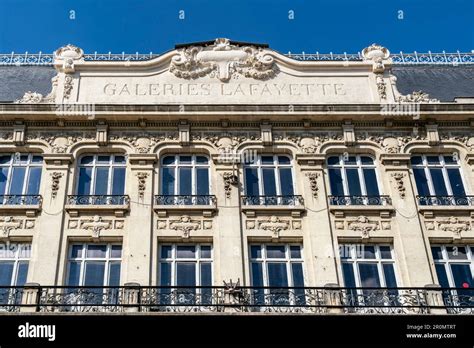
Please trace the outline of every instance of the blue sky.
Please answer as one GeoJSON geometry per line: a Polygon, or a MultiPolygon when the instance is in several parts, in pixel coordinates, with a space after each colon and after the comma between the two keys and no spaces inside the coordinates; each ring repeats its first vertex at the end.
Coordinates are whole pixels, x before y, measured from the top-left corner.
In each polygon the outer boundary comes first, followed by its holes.
{"type": "Polygon", "coordinates": [[[392,51],[421,52],[457,51],[474,51],[474,0],[242,0],[24,0],[0,0],[0,52],[50,52],[67,43],[78,45],[87,52],[122,52],[159,53],[170,49],[177,43],[200,41],[223,37],[241,41],[267,43],[274,49],[284,52],[356,52],[374,42],[383,44],[392,51]],[[178,17],[184,14],[184,20],[178,17]],[[290,19],[292,13],[295,19],[290,19]]]}

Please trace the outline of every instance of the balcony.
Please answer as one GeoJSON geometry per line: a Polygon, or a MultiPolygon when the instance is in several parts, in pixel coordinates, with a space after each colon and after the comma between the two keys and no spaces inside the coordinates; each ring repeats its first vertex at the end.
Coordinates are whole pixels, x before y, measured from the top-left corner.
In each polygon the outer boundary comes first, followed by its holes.
{"type": "Polygon", "coordinates": [[[304,201],[303,197],[300,195],[264,195],[260,196],[241,196],[242,210],[248,217],[254,217],[257,211],[262,213],[287,212],[291,212],[292,217],[300,217],[305,210],[304,201]]]}
{"type": "Polygon", "coordinates": [[[330,211],[334,213],[338,217],[344,217],[345,213],[351,212],[357,214],[357,213],[366,212],[366,213],[371,211],[385,218],[390,217],[394,210],[390,196],[386,195],[373,196],[351,195],[345,196],[329,195],[328,200],[330,207],[330,211]]]}
{"type": "Polygon", "coordinates": [[[130,210],[130,199],[128,195],[68,195],[65,208],[71,216],[78,216],[82,212],[112,212],[117,216],[124,216],[126,212],[130,210]]]}
{"type": "Polygon", "coordinates": [[[466,213],[474,216],[474,196],[420,196],[416,196],[419,211],[426,217],[434,217],[435,213],[440,211],[450,213],[456,212],[457,213],[466,213]]]}
{"type": "Polygon", "coordinates": [[[37,212],[41,210],[42,202],[42,195],[0,195],[0,211],[5,212],[9,212],[13,213],[24,212],[26,216],[31,217],[35,216],[37,212]]]}
{"type": "Polygon", "coordinates": [[[157,312],[200,313],[213,313],[238,312],[243,314],[257,312],[278,313],[343,314],[355,313],[362,314],[474,314],[474,289],[436,288],[354,288],[332,287],[247,287],[235,286],[211,287],[148,287],[132,283],[122,287],[72,287],[27,285],[23,287],[0,287],[0,312],[43,312],[56,313],[60,312],[73,313],[107,312],[111,313],[134,312],[150,313],[157,312]]]}
{"type": "Polygon", "coordinates": [[[191,212],[199,212],[203,214],[203,216],[210,217],[217,211],[217,200],[215,195],[155,195],[154,202],[154,209],[160,217],[166,217],[167,213],[172,211],[191,212]]]}

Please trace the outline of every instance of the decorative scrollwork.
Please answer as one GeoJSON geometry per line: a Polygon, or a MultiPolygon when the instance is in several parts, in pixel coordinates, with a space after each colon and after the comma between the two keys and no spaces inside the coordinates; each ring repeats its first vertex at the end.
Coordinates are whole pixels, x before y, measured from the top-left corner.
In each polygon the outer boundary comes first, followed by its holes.
{"type": "Polygon", "coordinates": [[[242,196],[242,205],[267,205],[300,206],[304,205],[304,198],[300,195],[275,195],[271,196],[242,196]]]}
{"type": "Polygon", "coordinates": [[[348,196],[338,196],[330,195],[328,197],[330,205],[392,205],[391,197],[385,195],[375,196],[354,196],[356,195],[348,196]]]}

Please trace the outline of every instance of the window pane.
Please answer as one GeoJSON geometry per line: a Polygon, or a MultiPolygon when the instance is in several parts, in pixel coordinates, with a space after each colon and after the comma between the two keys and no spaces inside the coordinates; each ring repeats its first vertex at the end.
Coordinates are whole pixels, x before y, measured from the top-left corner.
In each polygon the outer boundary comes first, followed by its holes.
{"type": "Polygon", "coordinates": [[[292,266],[293,286],[298,287],[303,287],[304,285],[304,281],[302,264],[300,263],[292,263],[291,266],[292,266]]]}
{"type": "Polygon", "coordinates": [[[280,287],[287,287],[288,285],[288,280],[287,275],[286,264],[284,263],[269,263],[267,264],[268,270],[268,276],[269,286],[280,287]]]}
{"type": "Polygon", "coordinates": [[[6,194],[5,193],[7,180],[9,168],[7,167],[2,167],[4,168],[0,168],[0,195],[6,194]]]}
{"type": "Polygon", "coordinates": [[[192,162],[192,156],[179,156],[179,160],[181,164],[191,164],[192,162]]]}
{"type": "Polygon", "coordinates": [[[120,284],[120,276],[121,264],[118,262],[114,262],[110,264],[109,275],[109,280],[108,285],[111,286],[119,286],[120,284]]]}
{"type": "Polygon", "coordinates": [[[108,194],[107,189],[108,184],[109,168],[107,167],[97,167],[96,170],[95,187],[94,194],[97,195],[104,195],[108,194]]]}
{"type": "Polygon", "coordinates": [[[373,263],[358,263],[360,276],[361,286],[363,287],[380,287],[380,281],[377,268],[377,264],[373,263]]]}
{"type": "Polygon", "coordinates": [[[279,164],[290,164],[291,162],[290,158],[286,156],[278,156],[278,160],[279,164]]]}
{"type": "Polygon", "coordinates": [[[448,195],[443,176],[442,171],[441,169],[435,168],[430,168],[430,172],[432,180],[432,183],[435,191],[435,195],[441,196],[445,196],[448,195]]]}
{"type": "Polygon", "coordinates": [[[194,263],[189,262],[189,263],[180,262],[176,264],[177,269],[176,280],[176,285],[179,286],[196,286],[196,263],[192,262],[194,263]]]}
{"type": "Polygon", "coordinates": [[[211,258],[211,246],[201,246],[201,258],[211,258]]]}
{"type": "Polygon", "coordinates": [[[457,164],[457,161],[453,159],[455,158],[452,156],[443,156],[444,160],[446,164],[457,164]]]}
{"type": "Polygon", "coordinates": [[[257,170],[256,168],[247,168],[246,167],[245,172],[245,173],[246,195],[251,196],[259,196],[259,192],[257,170]]]}
{"type": "Polygon", "coordinates": [[[294,193],[293,183],[292,176],[292,172],[291,168],[280,168],[279,170],[280,176],[280,180],[281,194],[283,195],[292,196],[294,193]]]}
{"type": "Polygon", "coordinates": [[[171,286],[171,263],[163,262],[161,263],[160,264],[160,285],[163,286],[171,286]]]}
{"type": "Polygon", "coordinates": [[[371,157],[365,156],[361,156],[361,164],[365,164],[370,165],[368,164],[373,164],[373,159],[371,157]]]}
{"type": "Polygon", "coordinates": [[[87,258],[105,258],[106,256],[107,245],[88,245],[87,248],[87,258]]]}
{"type": "Polygon", "coordinates": [[[164,246],[161,246],[161,252],[160,257],[163,258],[172,258],[172,247],[168,245],[164,246]]]}
{"type": "Polygon", "coordinates": [[[113,173],[113,179],[112,194],[115,195],[122,195],[124,194],[125,184],[125,168],[114,168],[113,173]]]}
{"type": "Polygon", "coordinates": [[[444,288],[448,288],[450,287],[446,272],[445,266],[440,264],[436,264],[435,266],[438,279],[439,283],[440,286],[444,288]]]}
{"type": "Polygon", "coordinates": [[[439,156],[426,156],[428,164],[440,164],[439,156]]]}
{"type": "Polygon", "coordinates": [[[330,186],[331,190],[331,194],[335,196],[342,196],[344,195],[344,191],[341,173],[341,169],[329,169],[328,172],[329,172],[330,186]]]}
{"type": "Polygon", "coordinates": [[[167,156],[163,158],[163,164],[166,165],[174,164],[175,160],[175,156],[167,156]]]}
{"type": "Polygon", "coordinates": [[[110,156],[108,155],[99,155],[97,158],[97,162],[104,163],[109,163],[110,161],[110,156]]]}
{"type": "Polygon", "coordinates": [[[379,193],[375,169],[369,169],[365,168],[367,169],[363,169],[364,178],[366,187],[367,195],[370,196],[379,196],[379,193]]]}
{"type": "Polygon", "coordinates": [[[109,257],[115,258],[119,258],[121,257],[122,247],[121,245],[112,245],[111,248],[111,256],[109,257]]]}
{"type": "Polygon", "coordinates": [[[196,252],[195,254],[196,248],[194,245],[180,245],[176,247],[177,253],[177,258],[195,258],[196,256],[196,252]]]}
{"type": "Polygon", "coordinates": [[[203,164],[207,164],[208,162],[208,161],[207,157],[203,156],[196,156],[196,163],[203,164]]]}
{"type": "Polygon", "coordinates": [[[70,262],[69,265],[69,273],[67,283],[68,286],[78,286],[80,281],[80,262],[70,262]]]}
{"type": "Polygon", "coordinates": [[[268,165],[269,164],[273,164],[274,162],[274,160],[273,156],[262,156],[261,159],[261,163],[264,164],[268,165]]]}
{"type": "Polygon", "coordinates": [[[373,246],[369,246],[365,245],[364,247],[363,245],[363,258],[368,259],[374,259],[376,258],[375,253],[375,247],[373,246]]]}
{"type": "Polygon", "coordinates": [[[342,264],[343,268],[343,273],[344,283],[345,287],[354,287],[356,286],[354,274],[353,269],[353,264],[351,263],[344,263],[342,264]]]}
{"type": "Polygon", "coordinates": [[[421,156],[413,156],[411,159],[411,164],[414,165],[421,165],[423,163],[422,158],[421,156]]]}
{"type": "Polygon", "coordinates": [[[448,256],[448,259],[457,260],[467,260],[467,257],[466,248],[462,246],[456,246],[452,247],[446,247],[447,252],[448,256]]]}
{"type": "Polygon", "coordinates": [[[331,156],[333,157],[329,157],[327,161],[328,163],[328,165],[339,165],[339,161],[340,161],[338,156],[331,156]]]}
{"type": "Polygon", "coordinates": [[[13,175],[12,173],[10,188],[9,193],[13,195],[21,195],[23,192],[23,187],[26,169],[27,168],[21,167],[16,167],[14,168],[13,169],[13,175]]]}
{"type": "Polygon", "coordinates": [[[105,262],[86,262],[85,272],[84,285],[85,286],[100,286],[104,285],[105,262]]]}
{"type": "Polygon", "coordinates": [[[37,164],[41,164],[42,162],[42,156],[32,156],[31,164],[32,163],[37,164]]]}
{"type": "Polygon", "coordinates": [[[279,246],[272,245],[268,245],[266,248],[267,254],[267,258],[285,258],[285,246],[283,245],[277,245],[279,246]]]}
{"type": "Polygon", "coordinates": [[[28,183],[27,192],[25,193],[32,195],[38,194],[39,192],[41,176],[41,167],[34,167],[30,169],[28,183]]]}
{"type": "Polygon", "coordinates": [[[424,169],[422,168],[414,168],[413,171],[416,184],[418,193],[418,195],[423,196],[429,196],[430,194],[428,183],[425,173],[424,169]]]}
{"type": "Polygon", "coordinates": [[[0,286],[11,286],[14,263],[12,262],[0,262],[0,286]]]}
{"type": "Polygon", "coordinates": [[[385,263],[387,264],[383,264],[383,268],[385,280],[386,287],[397,287],[397,286],[394,269],[393,264],[389,264],[385,263]]]}
{"type": "Polygon", "coordinates": [[[20,262],[18,265],[18,270],[17,277],[15,285],[18,286],[22,286],[26,283],[28,270],[28,262],[20,262]]]}
{"type": "Polygon", "coordinates": [[[82,257],[82,253],[83,247],[82,245],[73,245],[71,248],[71,258],[78,258],[82,257]]]}
{"type": "Polygon", "coordinates": [[[4,155],[0,156],[0,165],[9,164],[11,160],[11,155],[4,155]]]}
{"type": "Polygon", "coordinates": [[[117,155],[115,156],[114,157],[114,163],[119,164],[124,164],[125,162],[125,156],[117,155]]]}
{"type": "Polygon", "coordinates": [[[392,259],[391,249],[390,246],[380,246],[379,248],[380,250],[381,258],[384,259],[392,259]]]}
{"type": "Polygon", "coordinates": [[[178,169],[179,171],[179,195],[191,195],[192,193],[192,172],[191,168],[182,167],[178,169]]]}
{"type": "Polygon", "coordinates": [[[251,249],[251,258],[260,258],[262,257],[261,246],[257,245],[252,245],[250,251],[251,249]]]}
{"type": "MultiPolygon", "coordinates": [[[[175,172],[174,168],[163,168],[162,171],[162,186],[161,184],[162,190],[162,194],[165,195],[174,195],[175,176],[175,172]]],[[[165,158],[169,158],[171,157],[167,157],[165,158]]]]}
{"type": "Polygon", "coordinates": [[[449,168],[451,169],[447,169],[448,176],[452,191],[453,195],[455,196],[459,196],[463,197],[466,195],[462,181],[461,175],[460,174],[460,170],[457,168],[449,168]]]}
{"type": "Polygon", "coordinates": [[[293,258],[301,258],[301,247],[299,246],[290,246],[290,257],[293,258]]]}
{"type": "Polygon", "coordinates": [[[344,159],[344,164],[349,165],[353,165],[357,164],[357,161],[355,156],[349,156],[345,161],[344,159]]]}
{"type": "Polygon", "coordinates": [[[440,247],[432,247],[431,249],[434,260],[442,260],[443,258],[442,251],[440,247]]]}
{"type": "Polygon", "coordinates": [[[264,195],[267,196],[273,196],[277,194],[276,189],[275,176],[275,172],[273,168],[263,168],[262,171],[264,186],[264,195]]]}
{"type": "Polygon", "coordinates": [[[470,269],[470,265],[468,264],[452,264],[450,265],[453,276],[454,282],[455,287],[460,288],[473,288],[474,284],[473,278],[470,269]]]}
{"type": "Polygon", "coordinates": [[[84,156],[83,158],[82,156],[80,163],[83,164],[92,164],[93,162],[93,156],[84,156]]]}
{"type": "Polygon", "coordinates": [[[90,168],[80,168],[79,170],[78,195],[89,195],[90,193],[91,179],[91,173],[92,169],[90,168]]]}
{"type": "Polygon", "coordinates": [[[212,277],[211,264],[210,262],[200,263],[201,270],[200,268],[201,275],[200,276],[201,284],[199,285],[204,286],[212,286],[212,277]]]}
{"type": "Polygon", "coordinates": [[[251,264],[252,274],[252,285],[257,287],[262,286],[263,286],[263,281],[262,264],[260,263],[255,263],[255,262],[251,264]]]}
{"type": "Polygon", "coordinates": [[[196,194],[199,195],[208,195],[209,193],[209,170],[206,168],[197,168],[196,171],[196,186],[197,184],[196,190],[196,194]]]}
{"type": "Polygon", "coordinates": [[[362,195],[361,190],[359,178],[358,171],[357,169],[346,169],[347,180],[349,191],[349,195],[354,196],[358,196],[362,195]]]}

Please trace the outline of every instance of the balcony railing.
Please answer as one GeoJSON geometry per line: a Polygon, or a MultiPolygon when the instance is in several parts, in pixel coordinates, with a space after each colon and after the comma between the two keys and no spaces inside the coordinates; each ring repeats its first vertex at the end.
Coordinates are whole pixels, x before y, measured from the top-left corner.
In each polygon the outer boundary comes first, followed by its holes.
{"type": "Polygon", "coordinates": [[[300,195],[276,195],[272,196],[241,196],[242,201],[242,205],[265,206],[304,206],[304,198],[300,195]]]}
{"type": "Polygon", "coordinates": [[[42,196],[40,195],[0,195],[0,204],[3,205],[26,206],[28,206],[41,205],[42,201],[42,196]]]}
{"type": "Polygon", "coordinates": [[[155,205],[159,205],[172,206],[181,205],[200,206],[198,205],[207,206],[211,206],[216,205],[216,195],[155,195],[155,205]]]}
{"type": "Polygon", "coordinates": [[[330,195],[328,197],[330,205],[337,205],[341,206],[348,205],[355,205],[378,206],[384,206],[392,204],[391,198],[386,195],[374,196],[357,196],[353,195],[345,196],[340,196],[330,195]]]}
{"type": "Polygon", "coordinates": [[[474,205],[474,196],[417,196],[417,198],[419,205],[428,206],[470,206],[474,205]]]}
{"type": "Polygon", "coordinates": [[[263,287],[145,287],[134,285],[118,287],[64,287],[58,286],[0,287],[0,311],[15,312],[19,311],[42,312],[239,312],[322,313],[409,314],[449,313],[454,314],[474,314],[474,289],[435,288],[436,290],[425,288],[357,288],[263,287]]]}
{"type": "Polygon", "coordinates": [[[105,205],[109,206],[118,205],[128,205],[130,200],[128,195],[68,195],[67,200],[67,205],[75,206],[86,205],[105,205]]]}

